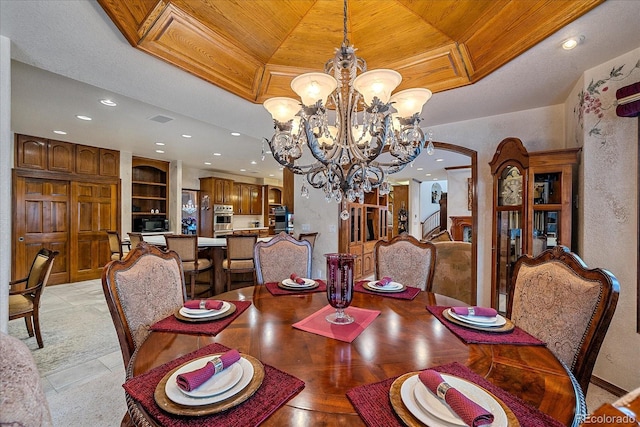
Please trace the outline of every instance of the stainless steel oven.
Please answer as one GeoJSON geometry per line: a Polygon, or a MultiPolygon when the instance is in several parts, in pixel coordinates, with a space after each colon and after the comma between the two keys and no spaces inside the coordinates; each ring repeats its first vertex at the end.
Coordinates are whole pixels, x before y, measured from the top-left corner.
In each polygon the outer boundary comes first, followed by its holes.
{"type": "Polygon", "coordinates": [[[221,236],[225,234],[229,234],[233,229],[233,205],[213,205],[213,213],[214,223],[213,227],[214,237],[221,236]]]}

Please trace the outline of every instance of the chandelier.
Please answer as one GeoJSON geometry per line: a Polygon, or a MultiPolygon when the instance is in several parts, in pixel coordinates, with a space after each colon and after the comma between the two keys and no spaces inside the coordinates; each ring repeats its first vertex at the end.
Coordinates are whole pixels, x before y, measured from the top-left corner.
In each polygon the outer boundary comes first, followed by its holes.
{"type": "MultiPolygon", "coordinates": [[[[270,140],[265,139],[275,160],[295,174],[306,175],[306,180],[312,187],[324,190],[326,200],[340,202],[345,198],[350,202],[364,202],[364,194],[377,188],[380,195],[388,194],[391,190],[386,175],[401,171],[421,153],[425,143],[425,134],[419,126],[421,110],[432,94],[428,89],[419,88],[403,90],[392,95],[392,91],[400,84],[402,77],[398,72],[388,69],[367,70],[366,61],[354,54],[356,50],[347,40],[347,0],[344,4],[344,35],[342,45],[325,65],[324,73],[316,72],[303,74],[293,79],[290,85],[302,101],[286,97],[277,97],[266,100],[263,105],[273,117],[275,133],[270,140]]],[[[432,154],[434,150],[430,131],[427,154],[432,154]]],[[[302,197],[309,197],[307,186],[302,184],[302,197]]],[[[263,144],[263,160],[265,152],[263,144]]]]}

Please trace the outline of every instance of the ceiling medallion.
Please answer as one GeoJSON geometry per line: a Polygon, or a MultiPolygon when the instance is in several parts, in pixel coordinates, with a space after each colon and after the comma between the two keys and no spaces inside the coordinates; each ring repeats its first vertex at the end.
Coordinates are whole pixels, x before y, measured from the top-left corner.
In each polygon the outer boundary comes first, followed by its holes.
{"type": "MultiPolygon", "coordinates": [[[[345,198],[350,202],[357,200],[363,204],[365,193],[377,188],[380,195],[388,194],[391,189],[386,176],[400,171],[420,154],[425,144],[425,134],[419,126],[421,109],[432,96],[431,90],[420,88],[403,90],[392,95],[392,91],[400,84],[402,77],[398,72],[388,69],[367,70],[365,60],[355,55],[356,50],[347,40],[347,0],[344,1],[344,35],[342,46],[336,50],[335,57],[327,62],[323,73],[318,72],[302,74],[292,80],[291,86],[302,101],[284,97],[269,98],[263,105],[273,116],[275,133],[268,142],[272,156],[282,165],[297,174],[306,175],[307,182],[313,187],[324,190],[326,200],[340,202],[345,198]]],[[[430,131],[427,153],[432,154],[434,150],[430,131]]],[[[308,198],[309,192],[303,183],[302,195],[308,198]]]]}

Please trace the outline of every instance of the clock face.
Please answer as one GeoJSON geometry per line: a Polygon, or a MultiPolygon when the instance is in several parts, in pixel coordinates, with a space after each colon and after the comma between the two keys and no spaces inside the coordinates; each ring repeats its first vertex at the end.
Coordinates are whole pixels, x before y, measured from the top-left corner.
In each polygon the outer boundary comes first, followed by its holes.
{"type": "Polygon", "coordinates": [[[522,204],[522,176],[516,168],[512,167],[508,172],[505,178],[501,179],[501,187],[502,205],[513,206],[522,204]]]}

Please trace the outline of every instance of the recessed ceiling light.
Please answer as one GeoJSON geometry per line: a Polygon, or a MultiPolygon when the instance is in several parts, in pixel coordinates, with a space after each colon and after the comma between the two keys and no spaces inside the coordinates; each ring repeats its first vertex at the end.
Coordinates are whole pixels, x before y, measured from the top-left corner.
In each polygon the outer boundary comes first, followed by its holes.
{"type": "Polygon", "coordinates": [[[431,173],[427,173],[426,176],[431,176],[431,173]]]}
{"type": "Polygon", "coordinates": [[[281,167],[280,166],[279,171],[281,171],[285,168],[281,167]]]}
{"type": "Polygon", "coordinates": [[[117,103],[110,99],[102,99],[101,98],[100,103],[106,106],[108,106],[113,107],[117,105],[117,103]]]}
{"type": "Polygon", "coordinates": [[[562,44],[562,48],[565,50],[571,50],[584,41],[585,37],[582,35],[580,36],[572,37],[563,41],[562,44]]]}
{"type": "Polygon", "coordinates": [[[439,179],[437,178],[433,178],[433,181],[437,181],[439,179]]]}
{"type": "Polygon", "coordinates": [[[231,135],[234,136],[240,136],[241,134],[237,132],[231,132],[231,135]]]}
{"type": "Polygon", "coordinates": [[[91,121],[92,119],[91,117],[83,115],[76,115],[76,119],[77,118],[81,120],[87,121],[91,121]]]}
{"type": "Polygon", "coordinates": [[[190,138],[193,136],[186,134],[182,134],[181,136],[184,138],[190,138]]]}
{"type": "Polygon", "coordinates": [[[159,153],[162,154],[166,152],[163,150],[155,150],[156,153],[159,153]]]}
{"type": "Polygon", "coordinates": [[[205,165],[210,165],[213,163],[209,162],[204,162],[205,165]]]}
{"type": "Polygon", "coordinates": [[[162,146],[163,146],[166,144],[162,142],[156,142],[155,145],[162,146]]]}
{"type": "Polygon", "coordinates": [[[67,132],[60,130],[54,130],[53,132],[60,135],[66,135],[67,133],[67,132]]]}
{"type": "Polygon", "coordinates": [[[241,172],[246,172],[246,169],[240,169],[241,172]]]}
{"type": "Polygon", "coordinates": [[[440,159],[436,159],[436,162],[441,162],[445,160],[442,158],[438,158],[440,159]]]}
{"type": "Polygon", "coordinates": [[[416,169],[418,170],[416,171],[421,171],[425,168],[420,167],[416,169]]]}
{"type": "Polygon", "coordinates": [[[252,165],[256,165],[258,163],[256,161],[252,161],[250,162],[252,165]]]}
{"type": "Polygon", "coordinates": [[[270,177],[276,176],[273,174],[269,174],[269,178],[270,177]]]}
{"type": "Polygon", "coordinates": [[[213,153],[214,156],[221,156],[221,153],[213,153]]]}

